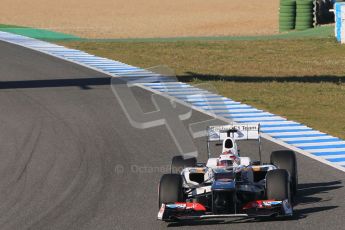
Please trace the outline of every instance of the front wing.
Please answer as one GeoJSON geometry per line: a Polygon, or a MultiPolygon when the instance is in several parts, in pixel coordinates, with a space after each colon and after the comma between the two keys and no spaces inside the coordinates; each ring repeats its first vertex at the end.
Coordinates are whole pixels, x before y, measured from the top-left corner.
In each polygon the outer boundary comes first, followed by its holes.
{"type": "Polygon", "coordinates": [[[259,200],[257,201],[250,202],[244,205],[240,213],[219,214],[215,214],[211,212],[207,212],[205,207],[201,203],[180,202],[169,204],[162,204],[158,214],[158,219],[165,221],[192,220],[196,220],[218,218],[234,218],[238,217],[243,218],[275,217],[288,216],[293,216],[293,210],[291,205],[288,200],[281,201],[265,200],[259,200]]]}

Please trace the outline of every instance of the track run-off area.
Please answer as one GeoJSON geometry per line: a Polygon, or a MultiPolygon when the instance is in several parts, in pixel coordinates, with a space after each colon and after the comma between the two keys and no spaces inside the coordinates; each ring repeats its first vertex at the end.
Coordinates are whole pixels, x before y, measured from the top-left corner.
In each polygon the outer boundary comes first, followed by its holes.
{"type": "MultiPolygon", "coordinates": [[[[171,96],[181,99],[185,103],[192,103],[195,107],[190,118],[184,121],[185,125],[209,119],[211,114],[227,117],[239,122],[262,122],[262,130],[267,136],[263,143],[264,161],[268,161],[270,151],[287,147],[299,150],[298,158],[299,176],[299,195],[296,201],[295,216],[289,220],[261,222],[250,220],[222,220],[175,224],[169,224],[156,221],[157,207],[157,185],[165,167],[169,166],[171,157],[178,151],[167,129],[163,126],[141,129],[133,128],[109,86],[111,74],[132,77],[136,74],[143,76],[150,73],[131,66],[51,44],[1,32],[0,39],[8,42],[0,42],[0,124],[1,128],[0,195],[0,229],[131,229],[139,227],[143,229],[157,229],[169,227],[216,229],[290,229],[298,226],[298,229],[341,229],[343,213],[345,209],[342,164],[327,159],[337,159],[334,153],[341,153],[343,143],[338,143],[333,149],[328,148],[331,142],[342,142],[327,135],[296,123],[274,115],[210,93],[201,100],[194,95],[204,95],[205,91],[180,83],[154,84],[146,82],[143,87],[134,87],[134,93],[143,110],[147,112],[155,109],[151,99],[154,91],[166,92],[171,96]],[[317,153],[332,152],[332,157],[326,159],[317,153]],[[326,144],[313,144],[316,136],[318,140],[329,140],[317,142],[326,144]],[[217,103],[220,99],[222,104],[218,111],[217,103]],[[188,88],[189,94],[185,93],[184,88],[188,88]]],[[[206,145],[203,138],[193,140],[200,153],[204,153],[206,145]]],[[[254,152],[254,145],[242,146],[249,151],[254,152]]]]}

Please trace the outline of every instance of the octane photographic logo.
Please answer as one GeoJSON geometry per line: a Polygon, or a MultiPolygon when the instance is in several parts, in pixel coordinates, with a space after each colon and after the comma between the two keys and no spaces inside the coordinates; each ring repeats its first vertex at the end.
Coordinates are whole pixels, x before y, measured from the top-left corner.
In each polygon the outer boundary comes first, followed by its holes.
{"type": "MultiPolygon", "coordinates": [[[[191,105],[181,104],[174,98],[166,95],[169,91],[169,85],[178,83],[177,79],[172,70],[164,66],[161,66],[148,69],[150,75],[145,72],[142,76],[138,76],[138,72],[128,73],[124,76],[113,77],[111,80],[111,87],[113,92],[120,104],[131,125],[136,128],[141,129],[146,129],[165,125],[179,152],[175,155],[182,155],[186,158],[198,156],[198,152],[196,147],[193,143],[193,138],[197,138],[205,136],[207,127],[213,125],[221,123],[214,118],[199,122],[190,124],[187,129],[183,122],[191,118],[193,109],[191,105]],[[136,86],[145,83],[164,82],[170,82],[166,84],[160,84],[159,93],[151,93],[151,100],[156,110],[144,113],[139,103],[132,90],[136,86]]],[[[205,93],[214,91],[214,87],[205,84],[196,86],[207,90],[203,91],[189,92],[186,95],[186,99],[191,102],[194,100],[202,101],[209,106],[205,93]]],[[[222,107],[222,105],[217,104],[217,107],[222,107]]],[[[218,103],[225,103],[221,101],[218,103]]]]}

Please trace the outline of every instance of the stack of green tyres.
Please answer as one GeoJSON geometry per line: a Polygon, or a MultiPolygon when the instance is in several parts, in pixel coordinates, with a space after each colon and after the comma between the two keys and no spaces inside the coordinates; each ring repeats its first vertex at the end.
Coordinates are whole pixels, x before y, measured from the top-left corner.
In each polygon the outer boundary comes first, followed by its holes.
{"type": "Polygon", "coordinates": [[[303,30],[308,29],[313,27],[314,13],[313,15],[314,9],[314,1],[312,0],[296,0],[296,20],[295,29],[298,30],[303,30]]]}
{"type": "Polygon", "coordinates": [[[295,28],[296,10],[296,1],[294,0],[280,0],[279,20],[279,31],[282,32],[292,30],[295,28]]]}

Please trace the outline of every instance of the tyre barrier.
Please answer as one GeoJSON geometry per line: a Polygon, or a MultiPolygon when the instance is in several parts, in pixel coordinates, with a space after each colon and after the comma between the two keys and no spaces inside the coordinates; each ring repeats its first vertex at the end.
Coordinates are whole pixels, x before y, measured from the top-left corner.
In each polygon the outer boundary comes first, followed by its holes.
{"type": "Polygon", "coordinates": [[[296,29],[297,30],[305,30],[311,28],[313,28],[314,24],[314,0],[280,0],[279,17],[279,31],[284,32],[296,29]]]}
{"type": "Polygon", "coordinates": [[[298,30],[305,30],[311,28],[313,28],[314,20],[314,1],[312,0],[296,0],[296,14],[295,29],[298,30]]]}
{"type": "Polygon", "coordinates": [[[296,1],[294,0],[282,0],[280,1],[279,16],[279,31],[282,32],[292,30],[295,28],[296,7],[296,1]]]}

